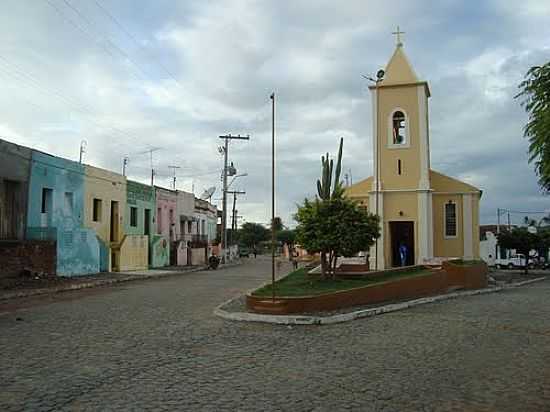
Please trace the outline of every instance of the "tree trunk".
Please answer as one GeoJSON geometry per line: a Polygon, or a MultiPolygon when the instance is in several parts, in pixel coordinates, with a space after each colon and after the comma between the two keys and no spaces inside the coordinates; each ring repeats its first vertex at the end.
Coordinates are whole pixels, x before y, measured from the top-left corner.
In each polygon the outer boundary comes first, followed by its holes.
{"type": "Polygon", "coordinates": [[[529,256],[527,253],[525,256],[525,261],[524,274],[527,275],[528,273],[529,257],[529,256]]]}
{"type": "Polygon", "coordinates": [[[329,270],[331,279],[334,279],[334,269],[333,267],[334,253],[332,250],[329,254],[329,262],[328,260],[329,266],[329,270]]]}
{"type": "Polygon", "coordinates": [[[326,278],[327,265],[326,258],[327,260],[326,252],[321,251],[323,252],[320,253],[321,259],[321,278],[324,279],[326,278]]]}
{"type": "Polygon", "coordinates": [[[336,279],[336,271],[337,259],[338,257],[336,253],[334,253],[333,257],[332,268],[333,280],[336,279]]]}

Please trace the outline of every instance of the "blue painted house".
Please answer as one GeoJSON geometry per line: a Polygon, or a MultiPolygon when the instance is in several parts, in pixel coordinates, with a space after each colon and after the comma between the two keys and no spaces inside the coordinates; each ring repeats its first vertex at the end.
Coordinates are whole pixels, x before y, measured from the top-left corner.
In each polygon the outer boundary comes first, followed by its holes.
{"type": "Polygon", "coordinates": [[[57,241],[57,274],[63,276],[76,276],[100,272],[100,247],[95,231],[84,227],[84,166],[78,163],[33,150],[31,160],[28,211],[27,216],[27,239],[48,239],[57,241]]]}

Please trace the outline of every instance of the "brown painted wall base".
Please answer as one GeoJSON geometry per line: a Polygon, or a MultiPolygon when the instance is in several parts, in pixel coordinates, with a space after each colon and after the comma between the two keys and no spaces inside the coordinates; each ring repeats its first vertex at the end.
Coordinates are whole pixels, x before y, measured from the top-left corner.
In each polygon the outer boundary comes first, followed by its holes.
{"type": "Polygon", "coordinates": [[[247,295],[246,300],[247,308],[255,313],[274,314],[287,314],[306,313],[332,310],[355,306],[373,304],[390,301],[415,298],[445,293],[454,289],[479,289],[487,286],[487,266],[483,263],[470,266],[460,266],[449,263],[442,269],[434,270],[430,273],[408,278],[403,278],[388,282],[334,293],[313,296],[295,297],[277,297],[274,302],[267,297],[262,297],[247,295]]]}
{"type": "Polygon", "coordinates": [[[11,277],[20,275],[25,271],[36,272],[54,275],[56,274],[56,242],[52,241],[42,241],[0,241],[0,277],[11,277]]]}

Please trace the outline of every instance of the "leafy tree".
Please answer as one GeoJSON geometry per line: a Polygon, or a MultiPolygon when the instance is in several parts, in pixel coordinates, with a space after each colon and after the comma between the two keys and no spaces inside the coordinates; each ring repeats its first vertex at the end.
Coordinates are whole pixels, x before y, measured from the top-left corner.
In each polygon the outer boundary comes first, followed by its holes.
{"type": "Polygon", "coordinates": [[[539,227],[545,227],[550,226],[550,213],[549,215],[542,217],[538,224],[539,227]]]}
{"type": "Polygon", "coordinates": [[[521,92],[515,97],[522,99],[521,104],[525,109],[528,114],[528,122],[524,129],[524,137],[529,138],[529,162],[535,162],[535,170],[539,178],[539,184],[543,190],[550,191],[550,62],[540,66],[534,66],[529,69],[524,79],[519,86],[521,92]]]}
{"type": "Polygon", "coordinates": [[[281,230],[281,231],[277,233],[277,240],[283,244],[287,244],[290,248],[291,247],[295,244],[296,238],[296,233],[294,230],[290,230],[286,229],[288,230],[281,230]]]}
{"type": "Polygon", "coordinates": [[[368,249],[379,235],[379,229],[378,218],[361,207],[355,202],[346,198],[339,198],[321,201],[317,199],[313,201],[305,200],[303,205],[299,208],[295,217],[298,223],[296,231],[296,240],[299,244],[310,252],[319,252],[321,256],[321,270],[323,278],[327,278],[330,273],[334,277],[337,258],[341,256],[352,256],[362,250],[368,249]]]}
{"type": "Polygon", "coordinates": [[[544,257],[545,261],[548,256],[548,251],[550,247],[550,226],[539,226],[537,233],[540,239],[540,243],[537,249],[537,252],[540,257],[544,257]]]}
{"type": "Polygon", "coordinates": [[[294,247],[296,240],[296,232],[293,230],[286,229],[281,231],[277,233],[277,241],[284,245],[286,244],[288,248],[289,254],[289,258],[290,260],[294,252],[294,247]]]}
{"type": "Polygon", "coordinates": [[[241,228],[238,232],[238,236],[239,242],[249,247],[256,247],[259,243],[268,239],[270,231],[262,225],[257,223],[248,222],[243,224],[241,228]]]}
{"type": "Polygon", "coordinates": [[[525,263],[524,274],[528,273],[529,258],[530,258],[529,254],[531,250],[540,248],[542,240],[538,233],[531,233],[526,227],[520,227],[518,228],[513,228],[510,230],[501,232],[498,236],[498,241],[499,245],[507,249],[514,249],[525,256],[525,263]]]}
{"type": "Polygon", "coordinates": [[[328,153],[321,157],[322,171],[321,178],[317,182],[318,197],[313,201],[305,200],[303,205],[299,207],[295,218],[298,223],[296,230],[296,240],[299,244],[310,252],[319,252],[321,259],[321,272],[324,279],[331,273],[334,278],[334,271],[338,256],[351,256],[371,246],[379,235],[378,218],[364,210],[351,200],[344,198],[344,189],[340,177],[342,165],[343,137],[339,145],[336,168],[334,171],[334,163],[328,153]]]}
{"type": "Polygon", "coordinates": [[[271,224],[271,228],[275,227],[275,232],[278,232],[282,230],[284,226],[281,218],[277,216],[272,220],[271,224]]]}
{"type": "Polygon", "coordinates": [[[524,219],[524,224],[527,226],[535,226],[537,225],[537,221],[534,219],[528,217],[530,216],[525,216],[524,219]]]}

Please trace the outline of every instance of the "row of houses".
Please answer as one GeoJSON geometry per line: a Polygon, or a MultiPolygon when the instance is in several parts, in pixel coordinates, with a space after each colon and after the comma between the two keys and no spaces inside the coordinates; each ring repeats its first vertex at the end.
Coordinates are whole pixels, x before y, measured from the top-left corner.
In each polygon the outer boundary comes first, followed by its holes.
{"type": "Polygon", "coordinates": [[[217,236],[218,211],[214,205],[197,198],[191,193],[142,184],[117,173],[65,159],[5,141],[0,139],[0,237],[3,247],[20,248],[16,251],[0,253],[6,259],[17,255],[16,265],[33,266],[32,259],[43,241],[55,246],[55,273],[64,276],[75,276],[106,271],[122,271],[155,268],[171,265],[195,265],[204,263],[211,252],[217,236]]]}

